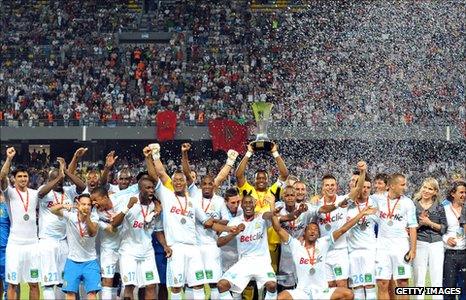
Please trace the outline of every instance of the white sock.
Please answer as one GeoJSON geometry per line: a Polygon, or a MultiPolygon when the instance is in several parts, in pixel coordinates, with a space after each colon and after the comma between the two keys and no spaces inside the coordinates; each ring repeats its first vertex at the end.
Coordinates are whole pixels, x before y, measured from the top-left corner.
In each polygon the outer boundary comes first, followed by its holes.
{"type": "Polygon", "coordinates": [[[364,300],[366,299],[365,295],[364,288],[359,288],[357,289],[353,289],[354,297],[355,300],[364,300]]]}
{"type": "Polygon", "coordinates": [[[226,300],[231,300],[233,299],[230,292],[228,291],[220,293],[219,292],[219,297],[220,295],[219,299],[226,300]]]}
{"type": "Polygon", "coordinates": [[[193,295],[192,299],[199,300],[204,300],[205,298],[204,288],[199,288],[201,289],[192,289],[193,291],[193,295]]]}
{"type": "Polygon", "coordinates": [[[277,299],[277,291],[273,292],[266,291],[266,296],[265,294],[264,300],[273,300],[277,299]]]}
{"type": "MultiPolygon", "coordinates": [[[[239,293],[232,292],[231,295],[232,293],[232,298],[235,300],[242,300],[242,295],[239,293]]],[[[221,299],[220,296],[219,298],[221,299]]]]}
{"type": "Polygon", "coordinates": [[[212,287],[214,288],[211,288],[210,297],[211,300],[218,300],[220,297],[218,289],[216,287],[212,287]]]}
{"type": "Polygon", "coordinates": [[[113,299],[112,296],[112,287],[103,286],[101,292],[101,300],[109,300],[113,299]]]}
{"type": "Polygon", "coordinates": [[[372,288],[366,288],[366,299],[369,300],[376,300],[377,298],[376,288],[374,287],[372,288]]]}
{"type": "Polygon", "coordinates": [[[48,287],[44,287],[43,291],[43,295],[44,299],[48,300],[52,300],[55,299],[55,292],[53,286],[46,286],[48,287]]]}
{"type": "MultiPolygon", "coordinates": [[[[182,294],[181,292],[177,293],[175,293],[171,291],[170,290],[171,298],[170,296],[171,300],[182,300],[182,294]]],[[[188,299],[187,297],[186,299],[188,299]]]]}
{"type": "Polygon", "coordinates": [[[65,299],[66,295],[62,290],[62,287],[60,286],[56,286],[55,289],[55,299],[65,299]]]}
{"type": "Polygon", "coordinates": [[[185,299],[193,299],[194,297],[193,289],[189,287],[186,286],[184,291],[185,299]]]}

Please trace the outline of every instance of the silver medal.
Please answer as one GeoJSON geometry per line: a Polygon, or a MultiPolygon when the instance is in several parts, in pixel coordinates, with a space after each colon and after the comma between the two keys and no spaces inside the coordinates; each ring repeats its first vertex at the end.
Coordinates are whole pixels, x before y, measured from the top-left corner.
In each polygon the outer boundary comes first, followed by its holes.
{"type": "Polygon", "coordinates": [[[28,221],[30,217],[29,216],[28,214],[24,214],[23,219],[26,221],[28,221]]]}
{"type": "Polygon", "coordinates": [[[364,223],[360,225],[361,230],[364,231],[367,229],[367,225],[364,223]]]}
{"type": "Polygon", "coordinates": [[[314,275],[315,274],[315,270],[312,266],[309,271],[310,275],[314,275]]]}
{"type": "Polygon", "coordinates": [[[389,220],[387,224],[390,226],[394,225],[393,224],[393,221],[391,220],[389,220]]]}
{"type": "Polygon", "coordinates": [[[328,232],[329,230],[330,232],[331,226],[330,224],[326,224],[325,227],[325,228],[328,232]]]}
{"type": "Polygon", "coordinates": [[[185,224],[186,223],[186,219],[185,218],[181,218],[180,222],[182,223],[180,224],[185,224]]]}

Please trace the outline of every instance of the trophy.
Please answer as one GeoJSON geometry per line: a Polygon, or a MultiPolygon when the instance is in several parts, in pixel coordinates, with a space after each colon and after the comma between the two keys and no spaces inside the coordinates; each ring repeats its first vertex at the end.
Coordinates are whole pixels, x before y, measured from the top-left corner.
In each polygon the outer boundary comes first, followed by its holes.
{"type": "Polygon", "coordinates": [[[272,103],[262,102],[253,102],[252,107],[257,125],[257,129],[256,140],[253,142],[251,144],[255,152],[256,151],[270,151],[273,146],[273,142],[270,141],[267,134],[267,130],[269,122],[271,117],[271,113],[273,105],[272,103]]]}

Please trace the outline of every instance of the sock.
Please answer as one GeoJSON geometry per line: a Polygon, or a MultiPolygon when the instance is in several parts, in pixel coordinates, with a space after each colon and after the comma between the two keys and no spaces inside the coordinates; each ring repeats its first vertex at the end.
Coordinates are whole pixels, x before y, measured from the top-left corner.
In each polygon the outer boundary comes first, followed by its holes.
{"type": "Polygon", "coordinates": [[[266,296],[265,294],[264,300],[276,300],[277,298],[277,291],[273,292],[266,291],[266,296]]]}
{"type": "Polygon", "coordinates": [[[193,289],[189,287],[186,286],[184,291],[185,299],[193,299],[194,297],[193,289]]]}
{"type": "Polygon", "coordinates": [[[377,298],[376,288],[374,287],[372,288],[366,288],[366,299],[369,300],[376,300],[377,298]]]}
{"type": "Polygon", "coordinates": [[[55,292],[53,286],[46,286],[43,290],[43,295],[44,299],[51,300],[55,299],[55,292]]]}
{"type": "Polygon", "coordinates": [[[201,289],[192,289],[193,293],[193,295],[192,299],[199,300],[204,300],[205,298],[204,288],[199,288],[201,289]]]}
{"type": "Polygon", "coordinates": [[[216,300],[220,298],[218,289],[216,287],[212,287],[211,290],[210,295],[210,299],[212,300],[216,300]]]}
{"type": "Polygon", "coordinates": [[[55,291],[55,299],[65,299],[66,295],[62,290],[62,287],[60,286],[56,286],[55,291]]]}
{"type": "MultiPolygon", "coordinates": [[[[180,293],[175,293],[171,291],[170,292],[171,296],[171,300],[182,300],[182,295],[181,291],[180,293]]],[[[188,299],[190,298],[185,298],[188,299]]]]}
{"type": "Polygon", "coordinates": [[[355,300],[364,300],[366,299],[365,295],[364,288],[359,288],[357,289],[353,289],[354,297],[355,300]]]}
{"type": "MultiPolygon", "coordinates": [[[[235,300],[242,300],[242,295],[239,293],[232,292],[231,295],[232,293],[232,298],[235,300]]],[[[221,299],[220,296],[219,299],[221,299]]]]}
{"type": "Polygon", "coordinates": [[[224,300],[231,300],[233,299],[230,292],[228,291],[220,293],[219,294],[219,299],[224,300]]]}
{"type": "Polygon", "coordinates": [[[113,299],[112,296],[112,289],[111,287],[103,286],[101,292],[101,300],[109,300],[113,299]]]}

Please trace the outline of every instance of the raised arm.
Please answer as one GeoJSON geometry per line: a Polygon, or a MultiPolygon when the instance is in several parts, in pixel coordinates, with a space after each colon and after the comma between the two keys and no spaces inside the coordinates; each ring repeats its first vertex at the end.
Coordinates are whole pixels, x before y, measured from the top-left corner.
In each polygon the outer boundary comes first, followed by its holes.
{"type": "Polygon", "coordinates": [[[364,161],[360,161],[357,165],[359,172],[359,176],[357,181],[357,185],[353,188],[352,187],[348,197],[349,199],[355,200],[362,191],[364,186],[367,169],[367,165],[364,161]]]}
{"type": "Polygon", "coordinates": [[[332,232],[333,238],[335,241],[350,229],[363,217],[368,215],[373,214],[377,211],[377,209],[373,207],[367,206],[357,215],[353,218],[347,222],[340,228],[332,232]]]}
{"type": "Polygon", "coordinates": [[[241,161],[236,170],[235,174],[237,181],[237,185],[238,187],[242,187],[246,182],[245,172],[248,164],[249,159],[252,155],[254,152],[253,148],[251,144],[248,145],[248,150],[247,152],[241,161]]]}
{"type": "Polygon", "coordinates": [[[274,230],[276,231],[280,238],[281,242],[286,242],[289,240],[289,236],[288,232],[281,227],[280,222],[277,216],[274,215],[272,218],[272,225],[274,230]]]}
{"type": "Polygon", "coordinates": [[[153,154],[153,150],[148,146],[146,146],[143,150],[143,154],[145,158],[145,161],[147,169],[149,175],[153,180],[155,185],[157,183],[159,178],[158,176],[159,174],[157,173],[152,154],[153,154]]]}
{"type": "Polygon", "coordinates": [[[87,212],[85,215],[85,220],[87,227],[87,229],[89,236],[93,237],[96,236],[96,235],[98,231],[98,223],[92,221],[90,215],[91,217],[91,211],[87,211],[87,212]]]}
{"type": "Polygon", "coordinates": [[[112,150],[107,154],[103,171],[99,180],[100,185],[105,186],[107,185],[108,181],[108,175],[113,167],[118,157],[119,156],[115,156],[115,151],[112,150]]]}
{"type": "Polygon", "coordinates": [[[136,197],[131,197],[128,203],[126,208],[124,208],[124,209],[112,218],[111,224],[114,228],[118,227],[123,221],[125,216],[128,212],[134,205],[134,204],[138,202],[138,198],[136,197]]]}
{"type": "Polygon", "coordinates": [[[42,198],[48,194],[60,181],[64,179],[65,175],[64,171],[65,167],[64,161],[62,157],[61,161],[58,157],[57,159],[59,163],[59,167],[58,176],[56,176],[53,180],[49,180],[38,192],[38,198],[42,198]]]}
{"type": "Polygon", "coordinates": [[[8,174],[10,170],[11,164],[12,161],[16,153],[14,147],[11,147],[6,150],[6,159],[0,171],[0,181],[1,189],[4,190],[8,187],[8,174]]]}
{"type": "Polygon", "coordinates": [[[153,143],[155,144],[150,144],[148,147],[151,149],[152,153],[153,165],[154,165],[157,176],[162,182],[164,184],[166,184],[170,179],[169,175],[166,172],[165,168],[162,163],[160,159],[160,145],[157,143],[153,143]]]}
{"type": "Polygon", "coordinates": [[[230,149],[227,153],[227,160],[225,164],[217,175],[214,180],[214,190],[217,190],[228,177],[238,155],[238,152],[234,150],[230,149]]]}
{"type": "Polygon", "coordinates": [[[85,148],[80,147],[82,148],[78,148],[74,154],[72,159],[68,167],[68,171],[74,175],[77,168],[77,164],[78,162],[81,158],[87,151],[89,149],[85,148]]]}
{"type": "Polygon", "coordinates": [[[271,152],[273,156],[274,157],[278,167],[279,173],[280,174],[279,179],[284,182],[285,181],[286,181],[289,175],[289,172],[283,159],[279,153],[278,150],[278,145],[275,143],[273,143],[273,148],[272,146],[271,152]]]}
{"type": "Polygon", "coordinates": [[[188,153],[191,148],[191,144],[187,143],[183,143],[181,147],[181,152],[182,156],[181,160],[182,166],[182,170],[186,178],[188,188],[193,183],[193,179],[191,175],[191,169],[190,169],[188,153]]]}

